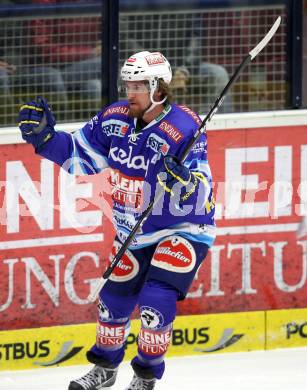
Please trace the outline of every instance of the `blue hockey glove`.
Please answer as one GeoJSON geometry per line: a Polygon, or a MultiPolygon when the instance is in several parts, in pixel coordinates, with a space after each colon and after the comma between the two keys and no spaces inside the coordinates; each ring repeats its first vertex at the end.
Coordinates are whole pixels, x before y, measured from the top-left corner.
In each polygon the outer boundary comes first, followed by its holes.
{"type": "Polygon", "coordinates": [[[36,101],[32,101],[21,106],[19,113],[19,127],[21,131],[23,139],[34,146],[36,152],[39,152],[43,148],[44,144],[50,140],[55,133],[54,127],[56,123],[55,118],[50,109],[47,102],[45,98],[38,97],[36,101]]]}
{"type": "Polygon", "coordinates": [[[172,196],[174,195],[175,186],[179,181],[182,186],[178,186],[180,190],[180,200],[184,202],[195,192],[200,182],[203,182],[205,186],[208,186],[208,183],[205,177],[202,173],[192,172],[180,162],[177,158],[173,156],[167,155],[164,159],[164,164],[165,170],[158,174],[158,182],[164,189],[167,192],[172,196]]]}

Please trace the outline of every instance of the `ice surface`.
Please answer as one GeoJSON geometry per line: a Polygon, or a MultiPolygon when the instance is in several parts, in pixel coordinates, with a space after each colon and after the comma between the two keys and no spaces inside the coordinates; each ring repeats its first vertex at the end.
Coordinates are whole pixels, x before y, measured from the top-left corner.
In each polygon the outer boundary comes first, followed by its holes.
{"type": "MultiPolygon", "coordinates": [[[[284,349],[268,351],[260,351],[240,353],[208,354],[201,356],[171,358],[166,360],[166,372],[162,380],[157,382],[156,389],[161,390],[269,390],[307,390],[307,348],[297,348],[295,349],[284,349]]],[[[0,371],[0,390],[67,390],[69,381],[86,373],[91,365],[59,367],[20,371],[0,371]]],[[[132,368],[125,361],[120,368],[117,381],[111,390],[123,390],[130,381],[132,376],[132,368]]]]}

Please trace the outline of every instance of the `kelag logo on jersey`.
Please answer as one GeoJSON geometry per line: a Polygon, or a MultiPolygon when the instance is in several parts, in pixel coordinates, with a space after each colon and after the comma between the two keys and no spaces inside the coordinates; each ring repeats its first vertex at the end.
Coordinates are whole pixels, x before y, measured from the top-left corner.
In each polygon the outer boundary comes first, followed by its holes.
{"type": "Polygon", "coordinates": [[[128,129],[129,125],[125,122],[118,120],[109,120],[102,123],[102,132],[108,136],[113,136],[124,137],[128,129]]]}
{"type": "Polygon", "coordinates": [[[170,147],[170,145],[163,139],[157,135],[153,133],[148,137],[147,141],[146,146],[153,150],[153,151],[157,153],[161,153],[165,156],[167,154],[170,147]]]}
{"type": "Polygon", "coordinates": [[[143,171],[147,172],[150,162],[153,163],[150,159],[146,159],[145,156],[141,155],[133,155],[133,150],[132,146],[129,146],[129,151],[127,150],[122,149],[116,146],[117,147],[110,148],[109,155],[109,156],[113,161],[125,166],[130,169],[141,170],[145,170],[143,171]]]}

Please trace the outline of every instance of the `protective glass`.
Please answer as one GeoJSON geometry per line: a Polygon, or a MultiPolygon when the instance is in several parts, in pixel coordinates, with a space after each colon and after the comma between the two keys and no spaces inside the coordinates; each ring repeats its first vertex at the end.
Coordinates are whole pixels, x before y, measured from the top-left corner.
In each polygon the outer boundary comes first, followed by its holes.
{"type": "Polygon", "coordinates": [[[150,89],[149,84],[147,81],[121,81],[119,85],[119,92],[122,93],[128,94],[143,93],[149,93],[150,89]]]}

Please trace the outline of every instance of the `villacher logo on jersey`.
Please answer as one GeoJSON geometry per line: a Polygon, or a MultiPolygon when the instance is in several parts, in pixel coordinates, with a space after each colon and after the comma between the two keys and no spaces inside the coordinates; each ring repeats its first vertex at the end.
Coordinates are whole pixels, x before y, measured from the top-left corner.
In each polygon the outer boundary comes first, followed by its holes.
{"type": "MultiPolygon", "coordinates": [[[[126,251],[117,265],[110,276],[110,280],[117,282],[121,282],[130,280],[135,277],[139,270],[139,263],[130,251],[126,249],[126,251]]],[[[119,250],[121,246],[120,242],[115,241],[112,250],[110,257],[110,263],[112,262],[113,258],[119,250]]]]}
{"type": "Polygon", "coordinates": [[[183,273],[190,272],[194,268],[196,261],[196,256],[195,251],[193,247],[187,240],[182,237],[178,236],[173,237],[164,239],[157,247],[152,259],[152,265],[157,267],[176,272],[183,273]]]}

